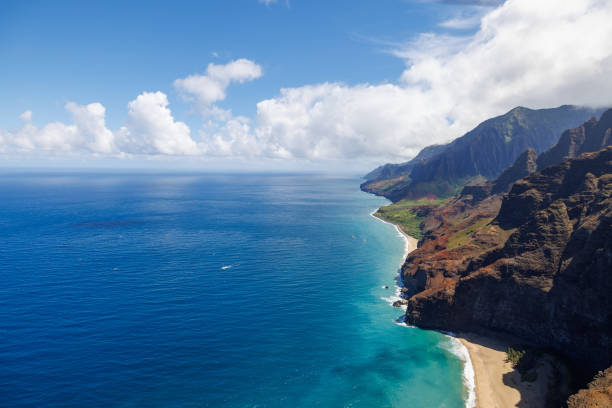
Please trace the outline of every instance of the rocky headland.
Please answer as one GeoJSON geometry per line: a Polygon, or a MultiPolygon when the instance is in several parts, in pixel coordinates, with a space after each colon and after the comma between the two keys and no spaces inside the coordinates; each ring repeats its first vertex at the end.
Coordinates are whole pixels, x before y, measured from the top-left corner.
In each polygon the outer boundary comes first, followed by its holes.
{"type": "Polygon", "coordinates": [[[408,323],[424,327],[479,332],[483,329],[510,333],[532,343],[559,351],[588,370],[601,370],[612,362],[612,327],[610,319],[612,311],[612,200],[612,147],[596,153],[589,153],[548,168],[514,184],[509,194],[502,199],[498,214],[491,218],[499,198],[491,197],[473,205],[465,205],[466,196],[436,211],[431,218],[441,226],[425,236],[420,248],[411,255],[402,269],[402,278],[408,291],[406,319],[408,323]]]}
{"type": "Polygon", "coordinates": [[[538,156],[532,145],[516,156],[515,162],[497,174],[497,179],[467,184],[458,195],[438,205],[404,206],[419,220],[422,237],[417,250],[410,253],[401,270],[401,278],[404,284],[402,304],[406,307],[406,323],[425,328],[474,333],[498,338],[511,337],[526,345],[558,357],[569,365],[574,382],[567,389],[586,387],[587,380],[602,370],[592,384],[566,401],[568,391],[563,387],[552,388],[547,400],[550,406],[568,405],[572,407],[603,407],[601,401],[612,404],[609,367],[612,363],[612,160],[612,133],[612,110],[608,110],[599,120],[591,119],[579,127],[564,132],[558,143],[538,156]]]}

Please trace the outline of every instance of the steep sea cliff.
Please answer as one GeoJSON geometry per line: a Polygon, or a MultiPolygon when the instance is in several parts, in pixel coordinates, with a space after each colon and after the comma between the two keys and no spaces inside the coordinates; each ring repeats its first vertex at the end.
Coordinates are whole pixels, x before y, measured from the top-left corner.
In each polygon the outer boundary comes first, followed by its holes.
{"type": "MultiPolygon", "coordinates": [[[[593,118],[577,128],[564,132],[559,143],[538,157],[533,149],[526,150],[497,180],[470,184],[449,201],[401,201],[380,211],[380,215],[402,221],[411,227],[419,225],[422,235],[418,250],[411,253],[402,267],[403,299],[398,302],[406,307],[406,323],[424,328],[478,333],[499,338],[510,338],[514,342],[540,351],[527,351],[530,360],[543,351],[555,354],[571,366],[568,371],[556,365],[552,381],[571,381],[562,378],[564,370],[572,373],[574,384],[559,384],[549,390],[548,403],[556,406],[566,399],[570,389],[586,384],[586,379],[612,364],[611,280],[612,262],[612,147],[605,147],[611,140],[612,111],[606,111],[599,120],[593,118]]],[[[568,401],[572,407],[601,406],[592,404],[596,401],[612,404],[608,371],[600,373],[588,389],[568,401]]]]}
{"type": "MultiPolygon", "coordinates": [[[[474,371],[467,347],[455,337],[453,333],[447,331],[441,333],[448,337],[451,345],[451,351],[461,360],[462,366],[462,378],[464,387],[465,405],[466,408],[474,408],[476,404],[475,382],[474,371]]],[[[407,289],[404,283],[401,272],[404,265],[406,264],[409,254],[417,249],[419,240],[407,234],[399,224],[386,221],[384,217],[377,215],[378,211],[371,214],[374,217],[384,223],[394,226],[399,236],[403,238],[405,245],[403,260],[398,271],[395,287],[395,295],[384,298],[391,306],[406,310],[405,303],[405,294],[407,289]]],[[[397,318],[397,323],[413,329],[417,327],[407,325],[404,317],[397,318]]]]}

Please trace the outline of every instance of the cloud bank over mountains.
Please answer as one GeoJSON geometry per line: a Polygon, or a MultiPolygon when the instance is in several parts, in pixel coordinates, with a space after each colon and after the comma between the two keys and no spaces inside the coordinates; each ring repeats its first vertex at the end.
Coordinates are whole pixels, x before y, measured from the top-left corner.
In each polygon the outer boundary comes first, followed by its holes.
{"type": "MultiPolygon", "coordinates": [[[[212,157],[243,157],[316,160],[364,158],[387,160],[406,160],[428,144],[446,142],[461,135],[486,118],[500,114],[518,105],[537,108],[555,106],[566,103],[599,106],[612,105],[612,24],[612,0],[553,1],[509,0],[496,7],[490,7],[479,20],[479,28],[471,36],[425,33],[415,39],[386,50],[405,61],[406,68],[394,83],[348,85],[341,83],[325,83],[282,89],[277,96],[257,103],[257,113],[252,119],[233,115],[231,111],[218,106],[226,97],[229,86],[255,80],[263,75],[261,65],[246,59],[238,59],[223,65],[209,64],[205,72],[174,80],[174,87],[202,116],[202,128],[193,130],[174,118],[167,95],[162,92],[143,92],[127,104],[127,119],[121,129],[109,130],[105,123],[105,108],[99,103],[81,105],[71,102],[64,107],[72,114],[73,123],[52,122],[39,127],[33,123],[35,116],[29,110],[22,114],[23,125],[20,129],[0,132],[0,149],[6,152],[21,151],[75,152],[114,156],[147,155],[182,155],[212,157]]],[[[449,29],[462,29],[466,26],[459,20],[441,24],[449,29]]]]}

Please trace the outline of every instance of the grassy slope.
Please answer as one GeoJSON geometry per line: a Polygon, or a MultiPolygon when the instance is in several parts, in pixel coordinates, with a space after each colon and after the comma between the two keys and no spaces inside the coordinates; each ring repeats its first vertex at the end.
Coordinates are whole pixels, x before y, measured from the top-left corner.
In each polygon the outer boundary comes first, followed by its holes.
{"type": "Polygon", "coordinates": [[[450,250],[460,247],[471,241],[474,234],[484,229],[489,226],[490,222],[495,218],[493,217],[488,217],[472,221],[468,226],[456,232],[448,238],[447,245],[447,249],[450,250]]]}
{"type": "Polygon", "coordinates": [[[422,239],[422,232],[420,226],[425,217],[419,216],[417,211],[419,207],[428,206],[432,206],[437,207],[446,203],[450,199],[438,199],[434,200],[426,199],[421,199],[417,200],[402,200],[393,204],[379,208],[375,215],[387,221],[397,225],[407,234],[417,239],[422,239]]]}

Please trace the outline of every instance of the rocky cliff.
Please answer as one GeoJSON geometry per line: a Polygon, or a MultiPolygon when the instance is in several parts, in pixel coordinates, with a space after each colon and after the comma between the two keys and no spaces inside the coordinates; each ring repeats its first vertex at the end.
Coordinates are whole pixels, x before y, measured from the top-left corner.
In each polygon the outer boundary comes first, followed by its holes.
{"type": "Polygon", "coordinates": [[[603,113],[599,121],[594,118],[591,119],[579,127],[565,131],[561,136],[557,144],[547,151],[541,154],[537,160],[537,168],[542,169],[565,159],[576,157],[583,153],[596,151],[612,144],[612,109],[603,113]]]}
{"type": "Polygon", "coordinates": [[[493,182],[480,183],[487,186],[489,193],[497,194],[507,192],[514,182],[548,166],[558,163],[566,159],[576,157],[580,154],[599,150],[612,144],[612,109],[603,113],[599,121],[592,117],[579,127],[565,131],[555,145],[545,152],[538,156],[533,149],[528,149],[508,168],[493,182]]]}
{"type": "Polygon", "coordinates": [[[604,371],[599,372],[595,377],[588,385],[586,389],[583,389],[568,399],[568,408],[607,408],[612,407],[612,366],[604,371]]]}
{"type": "Polygon", "coordinates": [[[557,108],[535,110],[518,107],[501,116],[486,120],[471,131],[446,145],[440,146],[431,146],[423,150],[415,159],[400,165],[385,165],[368,174],[361,188],[365,191],[384,196],[395,202],[405,198],[411,199],[430,196],[445,197],[455,194],[466,184],[476,179],[495,179],[527,149],[532,147],[538,155],[556,143],[560,134],[565,130],[579,125],[592,116],[599,116],[603,110],[577,107],[565,105],[557,108]]]}
{"type": "Polygon", "coordinates": [[[424,223],[425,235],[420,248],[413,252],[402,269],[407,307],[406,318],[408,323],[424,327],[448,330],[491,331],[510,333],[531,343],[556,350],[589,370],[605,369],[612,361],[612,279],[612,146],[596,153],[586,154],[550,167],[515,183],[507,197],[493,196],[480,201],[464,196],[433,212],[424,223]]]}
{"type": "Polygon", "coordinates": [[[533,173],[537,170],[537,165],[536,161],[538,156],[534,149],[530,148],[521,154],[513,164],[505,170],[502,173],[494,182],[491,191],[494,194],[506,192],[514,182],[527,176],[533,173]]]}
{"type": "Polygon", "coordinates": [[[367,181],[371,181],[388,180],[408,175],[414,166],[420,163],[424,163],[433,157],[441,153],[448,145],[432,145],[424,148],[411,160],[403,163],[397,164],[388,163],[378,167],[363,177],[367,181]]]}

